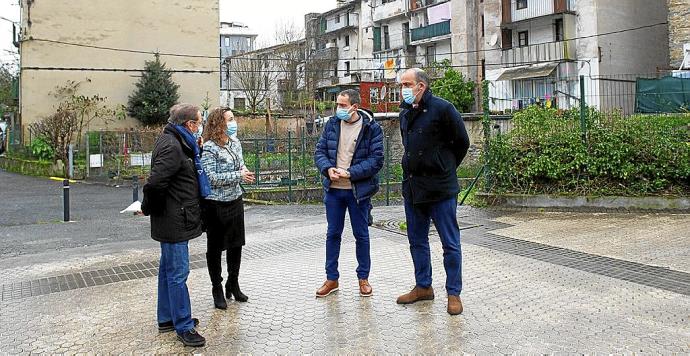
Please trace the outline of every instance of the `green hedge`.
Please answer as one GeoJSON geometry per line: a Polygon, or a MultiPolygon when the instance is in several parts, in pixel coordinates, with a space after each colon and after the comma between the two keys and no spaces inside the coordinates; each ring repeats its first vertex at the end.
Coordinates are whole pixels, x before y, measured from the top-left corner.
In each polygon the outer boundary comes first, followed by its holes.
{"type": "Polygon", "coordinates": [[[631,196],[654,195],[690,195],[690,115],[624,117],[618,114],[604,114],[590,108],[586,116],[587,129],[586,144],[582,140],[578,110],[564,112],[535,106],[514,114],[514,128],[510,133],[493,138],[489,145],[490,183],[489,190],[498,193],[602,195],[624,195],[631,196]]]}

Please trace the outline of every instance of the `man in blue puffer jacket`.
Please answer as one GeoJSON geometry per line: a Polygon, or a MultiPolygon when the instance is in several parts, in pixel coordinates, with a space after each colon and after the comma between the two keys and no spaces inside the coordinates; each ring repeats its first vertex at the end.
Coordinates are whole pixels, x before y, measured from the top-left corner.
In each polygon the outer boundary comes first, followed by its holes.
{"type": "Polygon", "coordinates": [[[372,288],[368,281],[370,266],[370,252],[368,222],[370,199],[379,189],[377,175],[383,165],[384,158],[383,149],[383,132],[379,124],[374,121],[372,112],[359,108],[361,101],[359,91],[349,89],[340,93],[337,99],[337,113],[326,123],[321,137],[317,145],[314,160],[322,176],[327,219],[326,266],[327,281],[316,292],[316,297],[325,297],[338,290],[338,260],[346,210],[349,214],[356,243],[356,255],[358,262],[357,274],[359,281],[360,296],[368,297],[372,295],[372,288]]]}

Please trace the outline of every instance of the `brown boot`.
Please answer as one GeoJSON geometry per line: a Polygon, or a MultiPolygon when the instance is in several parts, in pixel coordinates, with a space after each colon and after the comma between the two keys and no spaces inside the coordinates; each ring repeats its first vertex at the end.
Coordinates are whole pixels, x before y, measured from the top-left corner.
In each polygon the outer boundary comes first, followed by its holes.
{"type": "Polygon", "coordinates": [[[373,290],[367,279],[360,279],[359,282],[359,286],[360,296],[364,297],[368,297],[372,296],[373,292],[373,290]]]}
{"type": "Polygon", "coordinates": [[[449,295],[448,297],[448,301],[447,312],[451,315],[457,315],[461,314],[463,310],[463,306],[461,300],[459,296],[449,295]]]}
{"type": "Polygon", "coordinates": [[[411,304],[419,301],[426,300],[434,300],[434,292],[432,287],[427,288],[423,288],[416,286],[409,293],[399,296],[397,300],[397,304],[411,304]]]}
{"type": "Polygon", "coordinates": [[[338,282],[336,279],[335,281],[331,280],[326,280],[322,286],[322,287],[318,289],[316,293],[316,297],[319,298],[325,297],[338,290],[338,282]]]}

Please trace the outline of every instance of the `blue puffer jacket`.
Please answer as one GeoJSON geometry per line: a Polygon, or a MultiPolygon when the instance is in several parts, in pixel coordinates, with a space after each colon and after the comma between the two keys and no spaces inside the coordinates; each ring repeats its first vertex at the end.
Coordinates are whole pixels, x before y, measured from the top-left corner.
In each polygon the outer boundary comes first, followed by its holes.
{"type": "MultiPolygon", "coordinates": [[[[384,160],[383,131],[379,124],[374,121],[372,112],[359,108],[358,113],[363,120],[362,125],[349,171],[354,195],[358,202],[371,197],[379,190],[378,173],[382,167],[384,160]]],[[[325,126],[320,139],[317,145],[314,157],[315,163],[321,173],[324,190],[328,191],[331,182],[328,176],[328,169],[336,166],[337,156],[340,134],[340,120],[335,117],[331,117],[325,126]]]]}

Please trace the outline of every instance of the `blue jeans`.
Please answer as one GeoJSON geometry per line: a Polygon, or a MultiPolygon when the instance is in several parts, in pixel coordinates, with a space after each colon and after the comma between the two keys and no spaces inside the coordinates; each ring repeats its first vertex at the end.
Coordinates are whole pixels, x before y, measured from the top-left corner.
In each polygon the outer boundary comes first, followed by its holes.
{"type": "Polygon", "coordinates": [[[161,242],[161,254],[158,278],[158,301],[157,316],[159,324],[172,321],[178,334],[191,330],[194,326],[191,316],[191,304],[186,282],[189,272],[189,262],[188,241],[177,243],[165,243],[161,242]]]}
{"type": "Polygon", "coordinates": [[[444,266],[446,273],[446,288],[448,295],[459,295],[462,289],[462,277],[461,266],[462,262],[460,240],[460,233],[456,218],[457,197],[455,197],[442,201],[433,203],[414,205],[405,200],[405,209],[407,225],[408,238],[415,271],[416,286],[427,288],[432,285],[432,274],[430,250],[428,237],[431,219],[433,221],[439,234],[443,249],[444,266]]]}
{"type": "Polygon", "coordinates": [[[359,279],[368,279],[370,268],[370,249],[368,225],[368,218],[370,199],[362,200],[358,203],[352,191],[347,189],[335,189],[331,188],[325,194],[324,200],[328,226],[327,230],[326,253],[326,262],[325,267],[328,280],[339,280],[338,263],[342,234],[344,227],[345,214],[347,210],[349,215],[354,236],[356,240],[356,256],[358,263],[356,271],[359,279]]]}

